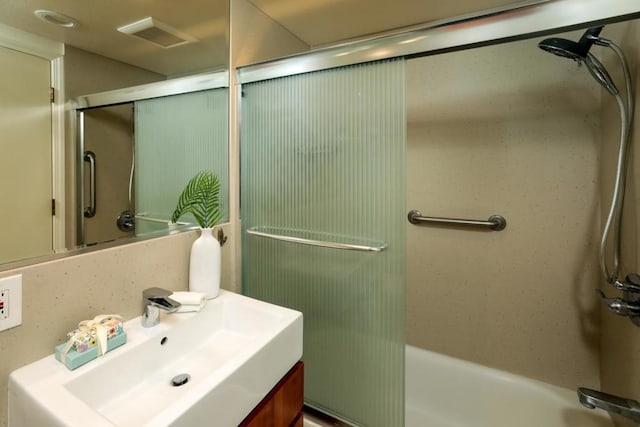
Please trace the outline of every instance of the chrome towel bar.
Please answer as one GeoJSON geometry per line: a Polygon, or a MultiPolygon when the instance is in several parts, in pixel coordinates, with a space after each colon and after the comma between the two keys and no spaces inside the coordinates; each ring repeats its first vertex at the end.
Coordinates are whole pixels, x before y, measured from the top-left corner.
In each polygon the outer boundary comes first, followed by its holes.
{"type": "Polygon", "coordinates": [[[507,224],[506,219],[499,215],[493,215],[489,217],[487,221],[462,219],[449,218],[427,217],[423,216],[421,212],[417,210],[411,210],[408,214],[408,221],[413,224],[422,224],[449,225],[465,227],[486,228],[495,231],[500,231],[505,229],[507,224]]]}
{"type": "Polygon", "coordinates": [[[246,230],[247,234],[271,239],[300,244],[328,248],[346,250],[369,252],[381,252],[387,247],[386,243],[379,241],[367,241],[359,239],[323,233],[272,227],[253,227],[246,230]],[[324,240],[301,237],[303,235],[307,236],[313,234],[328,238],[324,240]],[[333,240],[346,240],[343,242],[329,241],[329,237],[333,240]]]}
{"type": "MultiPolygon", "coordinates": [[[[172,220],[161,219],[148,216],[144,213],[139,213],[135,215],[136,220],[137,219],[157,223],[168,224],[166,225],[172,224],[172,220]]],[[[177,222],[174,224],[179,225],[195,225],[188,222],[177,222]]]]}

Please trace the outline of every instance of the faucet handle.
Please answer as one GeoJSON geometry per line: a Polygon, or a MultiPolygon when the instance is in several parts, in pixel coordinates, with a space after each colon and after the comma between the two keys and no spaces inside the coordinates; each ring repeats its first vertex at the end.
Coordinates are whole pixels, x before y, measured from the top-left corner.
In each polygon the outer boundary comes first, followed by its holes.
{"type": "Polygon", "coordinates": [[[158,297],[166,297],[170,296],[173,292],[162,288],[156,287],[152,287],[143,290],[143,297],[145,298],[158,297]]]}
{"type": "Polygon", "coordinates": [[[628,292],[640,293],[640,276],[635,273],[629,273],[623,281],[616,279],[611,284],[617,289],[621,291],[628,292]]]}
{"type": "Polygon", "coordinates": [[[602,301],[610,310],[616,314],[623,316],[636,316],[640,315],[640,306],[625,300],[621,298],[615,298],[607,297],[601,289],[595,289],[602,301]]]}
{"type": "Polygon", "coordinates": [[[169,297],[173,294],[173,292],[158,287],[148,288],[143,291],[143,298],[147,303],[164,309],[168,311],[174,311],[178,309],[181,305],[180,303],[169,297]]]}
{"type": "Polygon", "coordinates": [[[636,292],[640,292],[640,276],[636,273],[629,273],[626,277],[626,281],[628,288],[625,290],[636,292]]]}

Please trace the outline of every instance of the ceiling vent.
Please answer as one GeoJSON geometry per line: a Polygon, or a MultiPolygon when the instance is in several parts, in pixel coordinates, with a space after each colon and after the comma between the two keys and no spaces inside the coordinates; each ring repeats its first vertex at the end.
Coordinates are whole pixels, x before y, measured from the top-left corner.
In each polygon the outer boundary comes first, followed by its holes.
{"type": "Polygon", "coordinates": [[[164,48],[169,48],[197,41],[198,40],[178,30],[151,17],[148,17],[143,19],[121,27],[117,29],[120,32],[146,40],[164,48]]]}

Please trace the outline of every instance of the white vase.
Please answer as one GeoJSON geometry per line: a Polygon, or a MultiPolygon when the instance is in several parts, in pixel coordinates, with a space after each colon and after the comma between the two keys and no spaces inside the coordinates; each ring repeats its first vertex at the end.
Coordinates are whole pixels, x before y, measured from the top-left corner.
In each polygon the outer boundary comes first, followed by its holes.
{"type": "Polygon", "coordinates": [[[217,297],[220,289],[221,267],[221,248],[219,243],[212,233],[213,228],[202,228],[200,237],[194,241],[191,250],[190,259],[189,282],[189,290],[193,292],[201,292],[206,294],[208,299],[212,299],[217,297]]]}

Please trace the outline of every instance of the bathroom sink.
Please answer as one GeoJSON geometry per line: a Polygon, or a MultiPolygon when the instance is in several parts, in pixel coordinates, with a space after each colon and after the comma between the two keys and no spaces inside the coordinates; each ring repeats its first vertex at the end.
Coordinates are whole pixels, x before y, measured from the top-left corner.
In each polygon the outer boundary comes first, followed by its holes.
{"type": "Polygon", "coordinates": [[[9,379],[9,420],[11,426],[185,426],[237,426],[244,418],[302,356],[302,315],[298,312],[222,290],[217,298],[209,301],[200,313],[162,314],[160,325],[142,329],[139,316],[123,324],[128,336],[128,343],[73,371],[69,370],[52,355],[12,372],[9,379]]]}

